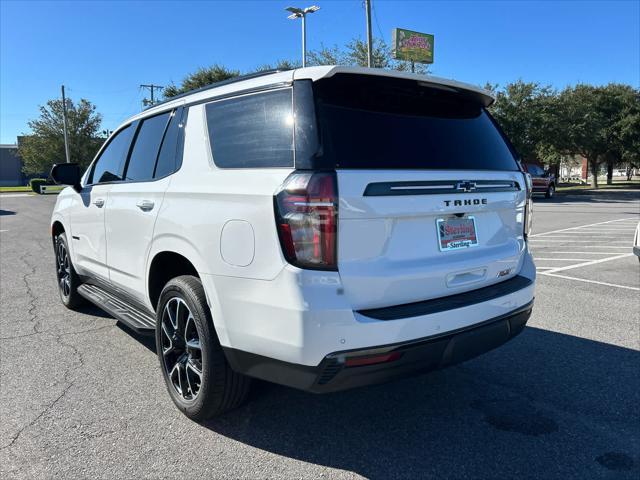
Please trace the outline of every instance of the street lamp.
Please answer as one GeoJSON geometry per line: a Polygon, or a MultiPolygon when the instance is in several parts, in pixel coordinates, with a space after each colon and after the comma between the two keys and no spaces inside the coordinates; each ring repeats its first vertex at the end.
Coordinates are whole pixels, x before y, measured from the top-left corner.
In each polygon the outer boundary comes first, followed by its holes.
{"type": "Polygon", "coordinates": [[[300,18],[302,19],[302,66],[306,68],[306,15],[317,11],[321,8],[315,5],[303,9],[294,7],[288,7],[284,10],[291,12],[291,14],[286,18],[293,20],[300,18]]]}

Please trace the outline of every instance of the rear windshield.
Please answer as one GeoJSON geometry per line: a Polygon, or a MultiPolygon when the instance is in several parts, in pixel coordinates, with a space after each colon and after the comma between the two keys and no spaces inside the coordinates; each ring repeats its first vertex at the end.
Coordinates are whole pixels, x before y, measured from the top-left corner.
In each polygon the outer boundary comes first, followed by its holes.
{"type": "Polygon", "coordinates": [[[412,80],[342,74],[314,83],[317,117],[320,124],[323,164],[333,164],[337,168],[372,169],[428,169],[519,170],[511,149],[489,115],[478,101],[456,92],[422,86],[412,80]]]}

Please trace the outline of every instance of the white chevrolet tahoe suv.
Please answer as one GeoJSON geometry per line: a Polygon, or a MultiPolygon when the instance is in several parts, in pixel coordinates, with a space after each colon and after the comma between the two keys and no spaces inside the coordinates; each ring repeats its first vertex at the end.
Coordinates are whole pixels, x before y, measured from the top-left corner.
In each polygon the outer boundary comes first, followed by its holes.
{"type": "Polygon", "coordinates": [[[51,222],[61,300],[71,309],[87,299],[137,331],[154,332],[160,366],[171,398],[186,415],[199,421],[239,405],[247,395],[251,376],[313,392],[328,392],[385,381],[455,364],[497,347],[521,332],[532,311],[536,271],[526,242],[531,218],[531,185],[510,144],[485,108],[494,100],[487,92],[470,85],[433,77],[374,69],[325,66],[248,75],[175,97],[129,119],[112,134],[83,175],[75,164],[56,164],[50,173],[57,183],[71,185],[59,194],[51,222]]]}

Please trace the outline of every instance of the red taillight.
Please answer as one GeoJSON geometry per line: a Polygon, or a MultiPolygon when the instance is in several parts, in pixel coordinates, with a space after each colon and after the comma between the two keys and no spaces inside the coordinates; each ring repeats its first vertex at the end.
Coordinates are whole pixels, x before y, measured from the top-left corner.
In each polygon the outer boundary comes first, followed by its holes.
{"type": "Polygon", "coordinates": [[[337,270],[337,224],[338,202],[335,172],[293,172],[285,181],[275,197],[275,210],[278,232],[283,253],[289,263],[302,268],[329,270],[337,270]]]}
{"type": "Polygon", "coordinates": [[[530,233],[532,224],[532,178],[530,174],[523,172],[525,179],[526,198],[525,203],[525,208],[523,224],[523,232],[525,239],[527,238],[530,233]]]}

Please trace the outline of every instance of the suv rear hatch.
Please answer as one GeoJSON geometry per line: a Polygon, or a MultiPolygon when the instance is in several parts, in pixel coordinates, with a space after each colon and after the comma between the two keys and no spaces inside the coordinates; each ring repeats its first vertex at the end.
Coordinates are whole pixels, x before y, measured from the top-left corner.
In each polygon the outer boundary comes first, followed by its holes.
{"type": "Polygon", "coordinates": [[[477,93],[402,79],[368,75],[338,74],[314,83],[315,108],[321,136],[321,150],[316,163],[336,169],[339,200],[337,250],[338,268],[346,295],[354,309],[380,308],[442,297],[480,288],[511,278],[519,272],[526,246],[524,235],[526,193],[525,180],[510,145],[486,110],[482,99],[477,93]]]}

